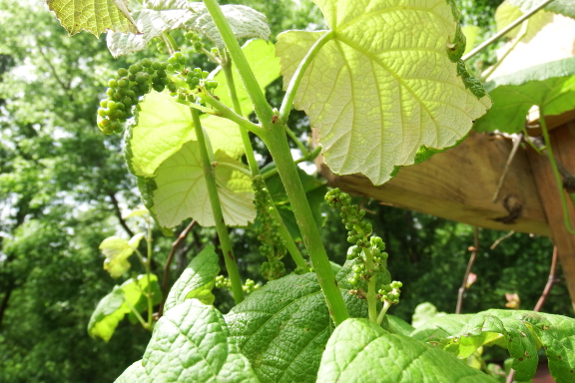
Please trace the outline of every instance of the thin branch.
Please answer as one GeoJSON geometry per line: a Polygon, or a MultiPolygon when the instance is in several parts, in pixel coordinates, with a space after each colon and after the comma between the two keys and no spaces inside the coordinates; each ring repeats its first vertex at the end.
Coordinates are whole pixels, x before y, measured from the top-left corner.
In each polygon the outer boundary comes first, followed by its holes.
{"type": "Polygon", "coordinates": [[[541,9],[553,1],[554,0],[546,0],[542,2],[542,3],[526,13],[522,16],[510,24],[505,28],[490,38],[474,49],[462,58],[463,61],[466,61],[474,56],[491,44],[508,33],[541,9]]]}
{"type": "Polygon", "coordinates": [[[474,246],[470,248],[471,252],[466,271],[463,278],[463,281],[458,293],[458,299],[455,313],[460,315],[462,306],[464,292],[466,291],[468,278],[471,271],[476,258],[477,253],[479,249],[479,235],[478,228],[474,226],[474,246]]]}
{"type": "Polygon", "coordinates": [[[190,224],[181,232],[177,239],[173,242],[172,247],[167,260],[164,267],[164,272],[162,286],[162,301],[161,301],[157,317],[159,319],[163,314],[164,307],[166,300],[168,292],[169,270],[171,263],[176,252],[181,243],[185,240],[189,233],[195,225],[197,221],[192,220],[190,224]]]}
{"type": "Polygon", "coordinates": [[[504,240],[512,236],[515,232],[514,230],[511,231],[505,235],[499,238],[495,241],[493,243],[490,247],[491,250],[493,250],[504,240]]]}
{"type": "Polygon", "coordinates": [[[130,228],[128,226],[122,216],[121,211],[119,207],[119,205],[114,193],[110,191],[109,193],[108,191],[108,196],[110,197],[114,210],[114,212],[119,221],[120,224],[126,232],[130,237],[131,239],[134,235],[134,234],[130,228]]]}
{"type": "Polygon", "coordinates": [[[555,245],[553,252],[551,265],[548,280],[545,286],[541,296],[536,305],[533,311],[540,311],[545,302],[546,299],[554,283],[557,282],[556,277],[556,269],[558,254],[558,249],[555,245]]]}
{"type": "Polygon", "coordinates": [[[59,84],[66,95],[71,102],[74,102],[74,98],[72,94],[70,94],[70,89],[60,78],[55,68],[45,54],[42,48],[39,48],[38,51],[42,57],[45,62],[48,66],[54,77],[59,84]]]}
{"type": "Polygon", "coordinates": [[[496,190],[492,200],[493,203],[497,202],[498,197],[509,170],[511,163],[514,158],[521,143],[523,138],[523,133],[519,133],[518,135],[514,137],[513,142],[513,146],[506,163],[505,167],[501,176],[496,190]]]}

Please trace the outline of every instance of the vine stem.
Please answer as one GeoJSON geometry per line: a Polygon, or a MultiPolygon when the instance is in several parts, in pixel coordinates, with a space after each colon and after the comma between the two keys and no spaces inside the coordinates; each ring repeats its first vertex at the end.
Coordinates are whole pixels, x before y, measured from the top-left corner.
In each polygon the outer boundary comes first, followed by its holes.
{"type": "MultiPolygon", "coordinates": [[[[272,209],[271,213],[273,217],[279,224],[279,233],[286,245],[287,250],[294,261],[297,267],[305,270],[309,267],[306,262],[281,218],[277,209],[276,205],[272,202],[272,209]]],[[[226,52],[226,59],[221,65],[225,75],[228,85],[229,94],[233,104],[234,110],[238,115],[242,115],[241,105],[238,98],[232,71],[231,59],[226,52]]],[[[260,176],[260,170],[255,157],[253,147],[251,143],[248,131],[240,127],[240,131],[245,150],[246,156],[252,177],[260,176]]]]}
{"type": "Polygon", "coordinates": [[[279,117],[282,121],[287,122],[291,111],[296,94],[296,92],[307,69],[321,48],[335,36],[335,32],[332,30],[325,34],[312,45],[312,46],[298,66],[290,81],[280,108],[279,117]]]}
{"type": "Polygon", "coordinates": [[[196,220],[192,220],[190,224],[180,233],[177,239],[173,242],[172,247],[164,267],[164,273],[162,285],[162,290],[163,294],[158,313],[158,318],[163,315],[163,311],[167,297],[168,293],[169,271],[170,266],[177,249],[180,245],[185,239],[189,233],[196,224],[196,220]]]}
{"type": "Polygon", "coordinates": [[[149,218],[146,219],[147,229],[147,234],[146,238],[147,248],[146,273],[147,279],[147,291],[148,313],[148,328],[151,330],[153,327],[153,300],[151,282],[151,266],[153,253],[152,244],[152,225],[149,218]]]}
{"type": "Polygon", "coordinates": [[[562,180],[559,172],[558,167],[553,154],[553,150],[551,144],[549,133],[546,125],[545,118],[544,108],[540,106],[540,118],[539,120],[549,158],[553,173],[557,183],[561,200],[565,226],[568,232],[575,235],[575,231],[573,228],[570,221],[568,207],[562,180]]]}
{"type": "Polygon", "coordinates": [[[337,326],[350,316],[349,315],[329,261],[303,187],[286,138],[285,125],[279,120],[274,122],[274,114],[263,93],[220,7],[216,0],[203,0],[215,23],[230,53],[254,107],[255,112],[263,128],[255,132],[266,144],[273,158],[285,188],[304,241],[324,295],[330,314],[337,326]]]}
{"type": "Polygon", "coordinates": [[[462,57],[462,61],[466,61],[473,57],[479,53],[488,46],[502,37],[510,31],[515,28],[519,25],[524,21],[528,19],[541,9],[553,1],[554,0],[545,0],[540,4],[532,9],[516,20],[510,24],[505,28],[481,44],[466,55],[462,57]]]}
{"type": "MultiPolygon", "coordinates": [[[[376,281],[375,274],[370,276],[368,283],[368,289],[366,297],[367,302],[368,306],[368,317],[371,322],[377,323],[378,315],[377,308],[376,285],[376,281]]],[[[366,248],[362,248],[366,258],[365,266],[368,272],[372,271],[374,266],[373,261],[373,256],[371,251],[366,248]]]]}
{"type": "Polygon", "coordinates": [[[199,146],[203,169],[216,228],[220,242],[226,267],[232,286],[232,291],[235,303],[237,304],[244,300],[244,296],[241,279],[238,270],[224,218],[218,193],[214,169],[210,160],[210,155],[204,133],[199,116],[199,112],[195,108],[190,108],[193,122],[199,146]]]}
{"type": "Polygon", "coordinates": [[[463,295],[467,288],[467,281],[472,269],[474,263],[476,258],[477,253],[479,249],[479,235],[478,228],[474,226],[474,246],[471,253],[465,273],[463,279],[460,289],[459,287],[457,304],[455,312],[456,314],[460,314],[461,312],[463,301],[463,295]]]}

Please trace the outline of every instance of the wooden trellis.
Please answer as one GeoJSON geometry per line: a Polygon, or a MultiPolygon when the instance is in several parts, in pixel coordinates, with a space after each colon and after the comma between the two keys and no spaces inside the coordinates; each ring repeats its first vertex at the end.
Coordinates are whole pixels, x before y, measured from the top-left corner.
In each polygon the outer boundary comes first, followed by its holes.
{"type": "MultiPolygon", "coordinates": [[[[471,132],[468,138],[458,146],[436,155],[423,163],[401,169],[394,179],[381,186],[375,186],[363,175],[338,176],[330,172],[320,155],[316,161],[319,171],[328,181],[329,185],[355,195],[360,195],[372,198],[389,205],[433,215],[484,228],[537,234],[550,237],[557,247],[572,302],[575,302],[575,235],[569,234],[565,227],[558,188],[547,157],[538,154],[531,148],[524,149],[520,147],[512,162],[496,203],[492,200],[512,148],[512,141],[499,136],[491,137],[487,135],[471,132]]],[[[575,128],[574,113],[570,112],[563,115],[547,118],[555,158],[561,162],[571,173],[575,173],[575,128]]],[[[575,211],[569,202],[571,219],[575,223],[575,211]]]]}

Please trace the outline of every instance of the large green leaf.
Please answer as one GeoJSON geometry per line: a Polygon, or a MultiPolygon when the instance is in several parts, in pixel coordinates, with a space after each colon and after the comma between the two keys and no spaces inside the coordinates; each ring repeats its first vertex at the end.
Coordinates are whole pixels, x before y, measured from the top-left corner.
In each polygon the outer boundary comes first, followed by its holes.
{"type": "Polygon", "coordinates": [[[142,238],[144,238],[144,233],[137,233],[128,241],[119,237],[110,237],[103,240],[99,247],[106,258],[104,262],[104,269],[109,272],[113,278],[117,278],[123,275],[131,266],[128,259],[137,248],[142,238]]]}
{"type": "MultiPolygon", "coordinates": [[[[189,107],[175,102],[173,98],[165,93],[151,92],[140,105],[141,110],[137,113],[137,124],[130,127],[126,139],[126,157],[130,170],[137,176],[151,177],[155,175],[156,169],[168,158],[178,151],[185,143],[196,140],[189,107]]],[[[229,120],[214,116],[203,115],[201,122],[209,137],[212,149],[225,151],[230,157],[237,158],[244,153],[243,144],[238,126],[229,120]]]]}
{"type": "Polygon", "coordinates": [[[215,249],[213,245],[209,245],[198,254],[194,258],[175,283],[167,297],[165,305],[165,311],[166,311],[188,299],[195,298],[206,304],[213,304],[214,297],[211,291],[215,283],[215,279],[220,271],[218,255],[215,253],[215,249]]]}
{"type": "Polygon", "coordinates": [[[464,383],[497,382],[493,378],[463,363],[444,351],[403,335],[390,333],[374,323],[367,320],[350,318],[337,327],[328,342],[321,361],[317,383],[333,383],[337,382],[358,383],[464,383]]]}
{"type": "MultiPolygon", "coordinates": [[[[275,46],[260,39],[256,39],[250,41],[243,46],[242,49],[251,67],[262,90],[280,76],[280,67],[279,60],[275,55],[275,46]]],[[[251,102],[240,77],[232,63],[233,76],[239,102],[244,116],[248,116],[253,110],[253,106],[251,102]]],[[[229,95],[227,79],[223,71],[219,67],[212,75],[219,85],[214,93],[219,97],[220,101],[232,108],[233,104],[229,95]]]]}
{"type": "Polygon", "coordinates": [[[475,123],[474,129],[481,132],[487,132],[497,130],[509,133],[517,133],[523,129],[528,113],[532,106],[536,105],[544,109],[546,115],[556,115],[575,108],[575,57],[535,66],[510,75],[497,78],[485,85],[494,102],[493,108],[475,123]]]}
{"type": "Polygon", "coordinates": [[[127,0],[46,0],[49,7],[56,14],[62,25],[68,32],[71,35],[78,33],[83,30],[87,30],[98,37],[102,33],[109,29],[110,30],[122,33],[139,33],[138,29],[135,24],[129,11],[127,0]]]}
{"type": "MultiPolygon", "coordinates": [[[[571,0],[555,0],[544,8],[547,11],[565,15],[570,17],[575,18],[575,3],[571,0]]],[[[541,0],[509,0],[510,3],[520,8],[525,13],[534,8],[542,2],[541,0]]]]}
{"type": "Polygon", "coordinates": [[[559,383],[572,382],[574,377],[573,372],[575,368],[575,356],[572,352],[575,348],[575,319],[557,315],[520,310],[489,310],[473,315],[448,315],[432,318],[423,326],[416,329],[412,334],[413,338],[435,344],[461,358],[465,358],[484,344],[496,344],[508,349],[514,360],[512,366],[516,373],[516,380],[521,381],[526,381],[533,378],[538,364],[537,350],[543,346],[548,358],[549,368],[555,380],[559,383]]]}
{"type": "MultiPolygon", "coordinates": [[[[176,29],[190,30],[202,33],[220,47],[224,46],[222,39],[209,13],[203,3],[184,0],[152,0],[144,2],[142,10],[133,13],[136,25],[142,34],[136,35],[132,34],[128,35],[120,33],[109,33],[107,37],[108,48],[114,57],[133,53],[144,49],[149,41],[160,36],[164,33],[176,29]]],[[[267,39],[271,33],[265,16],[249,7],[241,5],[223,5],[222,10],[231,26],[234,33],[238,39],[245,38],[258,38],[267,39]]]]}
{"type": "MultiPolygon", "coordinates": [[[[435,2],[424,2],[416,0],[370,1],[314,0],[322,11],[329,26],[334,32],[333,37],[319,51],[304,74],[294,102],[296,108],[304,110],[310,117],[312,126],[318,128],[326,162],[336,174],[362,173],[377,185],[389,180],[395,167],[412,164],[418,151],[422,146],[437,149],[453,146],[471,130],[472,122],[484,113],[491,103],[480,84],[469,76],[464,67],[457,63],[465,48],[465,39],[458,25],[458,13],[450,0],[435,2]]],[[[310,32],[290,31],[279,36],[276,48],[287,84],[304,56],[325,32],[310,32]]]]}
{"type": "MultiPolygon", "coordinates": [[[[185,219],[192,218],[205,227],[215,225],[213,214],[203,170],[199,147],[197,141],[190,141],[181,147],[179,151],[163,162],[156,172],[155,182],[158,188],[153,191],[153,205],[158,222],[161,226],[169,228],[177,226],[185,219]]],[[[255,219],[256,213],[253,203],[253,194],[251,178],[246,174],[247,170],[246,166],[238,161],[228,156],[223,151],[216,151],[214,159],[215,176],[218,188],[218,192],[226,225],[232,226],[244,226],[255,219]]]]}
{"type": "MultiPolygon", "coordinates": [[[[99,337],[103,339],[107,342],[112,336],[119,322],[123,319],[126,314],[131,314],[131,310],[126,300],[140,313],[144,312],[147,308],[147,299],[143,293],[148,291],[148,279],[146,275],[141,275],[137,277],[137,282],[132,279],[128,280],[120,286],[115,286],[112,292],[101,299],[91,317],[88,326],[88,332],[92,338],[99,337]]],[[[157,277],[152,274],[150,278],[152,294],[155,305],[161,301],[161,293],[157,281],[157,277]]]]}
{"type": "MultiPolygon", "coordinates": [[[[227,326],[220,312],[211,306],[204,305],[195,299],[190,299],[172,308],[157,322],[150,342],[143,357],[142,363],[149,379],[155,383],[172,382],[217,383],[255,383],[259,382],[247,359],[239,352],[236,344],[230,340],[227,326]]],[[[130,374],[142,372],[139,367],[135,367],[130,374]]]]}
{"type": "MultiPolygon", "coordinates": [[[[322,352],[333,328],[325,300],[315,274],[309,273],[302,275],[291,275],[270,282],[247,297],[245,301],[234,307],[225,317],[232,335],[238,343],[242,352],[250,361],[261,382],[288,383],[313,383],[316,379],[322,352]]],[[[342,289],[342,293],[351,316],[362,317],[367,315],[365,302],[349,294],[348,290],[342,289]]],[[[346,283],[347,271],[344,267],[338,274],[337,279],[340,287],[351,287],[346,283]]]]}

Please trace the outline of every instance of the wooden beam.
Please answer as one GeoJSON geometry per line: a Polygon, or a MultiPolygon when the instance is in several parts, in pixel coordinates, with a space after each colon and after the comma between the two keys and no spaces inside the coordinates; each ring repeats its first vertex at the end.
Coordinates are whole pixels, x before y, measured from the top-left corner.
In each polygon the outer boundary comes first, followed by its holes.
{"type": "MultiPolygon", "coordinates": [[[[536,182],[537,189],[541,200],[543,208],[551,229],[553,242],[558,247],[558,254],[566,280],[572,302],[575,302],[575,235],[570,234],[565,227],[558,186],[552,172],[549,160],[546,156],[541,156],[530,148],[528,152],[528,156],[536,182]]],[[[575,122],[571,122],[550,132],[552,149],[556,160],[560,161],[568,171],[575,174],[575,122]]],[[[575,224],[575,210],[567,195],[571,222],[575,224]]]]}
{"type": "Polygon", "coordinates": [[[323,158],[318,157],[316,164],[330,185],[355,195],[363,195],[393,206],[417,211],[489,229],[524,232],[547,236],[551,236],[551,231],[544,214],[525,152],[520,147],[513,161],[497,202],[493,204],[492,199],[511,149],[511,141],[500,137],[490,137],[472,132],[463,143],[420,164],[403,168],[394,179],[381,186],[373,186],[369,180],[362,175],[340,176],[334,175],[323,163],[323,158]]]}

